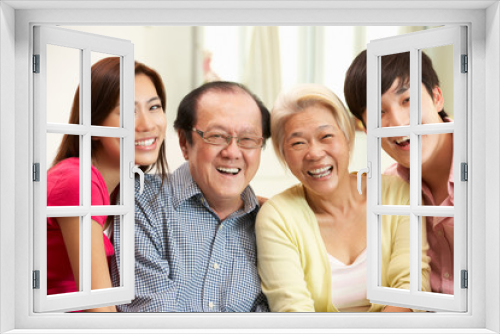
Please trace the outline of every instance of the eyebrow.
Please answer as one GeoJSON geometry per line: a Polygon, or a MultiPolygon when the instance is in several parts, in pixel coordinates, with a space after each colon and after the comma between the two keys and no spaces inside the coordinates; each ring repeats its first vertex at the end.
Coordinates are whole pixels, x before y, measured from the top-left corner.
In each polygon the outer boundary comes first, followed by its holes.
{"type": "MultiPolygon", "coordinates": [[[[161,99],[157,96],[155,97],[153,97],[149,99],[146,103],[150,103],[156,100],[160,100],[161,99]]],[[[139,103],[135,101],[135,104],[139,103]]]]}
{"type": "Polygon", "coordinates": [[[403,85],[397,89],[396,92],[397,95],[400,95],[406,92],[409,88],[408,86],[404,85],[403,85]]]}
{"type": "MultiPolygon", "coordinates": [[[[315,132],[319,132],[320,131],[328,128],[334,130],[336,130],[334,126],[332,125],[322,125],[316,128],[315,132]]],[[[304,134],[304,132],[294,132],[287,138],[289,139],[297,137],[302,137],[304,134]]]]}

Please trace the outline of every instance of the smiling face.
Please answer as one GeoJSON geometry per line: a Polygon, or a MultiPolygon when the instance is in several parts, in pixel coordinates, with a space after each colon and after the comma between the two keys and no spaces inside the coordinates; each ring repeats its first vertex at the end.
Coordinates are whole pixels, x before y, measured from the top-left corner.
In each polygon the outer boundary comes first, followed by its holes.
{"type": "Polygon", "coordinates": [[[161,101],[153,83],[149,77],[143,74],[140,74],[135,76],[135,164],[143,166],[150,165],[156,162],[160,149],[165,137],[166,125],[166,118],[163,110],[161,101]]]}
{"type": "Polygon", "coordinates": [[[283,147],[284,157],[288,167],[307,190],[321,196],[330,194],[336,190],[342,182],[348,182],[349,178],[348,166],[349,162],[349,144],[330,110],[321,104],[315,104],[288,118],[284,127],[283,147]]]}
{"type": "MultiPolygon", "coordinates": [[[[397,79],[387,91],[381,97],[381,127],[407,126],[410,124],[410,88],[409,83],[400,85],[400,79],[397,79]]],[[[444,103],[442,93],[439,87],[435,87],[432,92],[432,97],[422,83],[421,90],[422,100],[421,102],[422,124],[442,123],[443,121],[439,115],[444,103]]],[[[381,139],[381,144],[384,151],[400,164],[408,168],[410,167],[410,136],[402,137],[387,137],[381,139]]],[[[433,135],[424,135],[421,137],[422,147],[422,165],[429,161],[438,154],[440,148],[443,144],[443,136],[433,135]]],[[[363,115],[363,121],[367,121],[366,110],[363,115]]]]}
{"type": "MultiPolygon", "coordinates": [[[[188,143],[183,132],[179,131],[180,144],[184,157],[189,161],[190,171],[194,180],[200,188],[212,208],[218,207],[224,203],[241,203],[240,195],[249,184],[255,175],[260,164],[261,148],[245,149],[238,146],[235,139],[232,139],[229,145],[213,145],[205,142],[197,132],[192,132],[192,144],[188,143]]],[[[239,90],[232,92],[207,91],[198,101],[197,106],[195,129],[205,132],[219,132],[227,135],[240,137],[245,136],[262,137],[261,113],[256,103],[251,96],[239,90]]]]}
{"type": "MultiPolygon", "coordinates": [[[[143,74],[135,75],[135,164],[143,166],[153,164],[157,160],[160,148],[165,136],[166,126],[166,120],[161,103],[160,99],[152,82],[147,76],[143,74]]],[[[114,164],[120,165],[120,138],[100,137],[99,139],[103,152],[99,154],[99,162],[105,159],[114,164]]],[[[106,118],[101,125],[103,126],[120,127],[120,107],[118,104],[106,118]]]]}

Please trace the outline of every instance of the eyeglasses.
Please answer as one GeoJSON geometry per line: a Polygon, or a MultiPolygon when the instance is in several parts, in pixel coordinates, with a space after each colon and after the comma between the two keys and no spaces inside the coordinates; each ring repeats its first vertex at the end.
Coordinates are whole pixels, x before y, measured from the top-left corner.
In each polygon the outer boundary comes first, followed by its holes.
{"type": "Polygon", "coordinates": [[[229,145],[234,137],[235,140],[236,138],[236,142],[239,147],[247,149],[252,149],[257,148],[262,146],[264,137],[258,137],[246,136],[242,137],[230,136],[226,134],[218,132],[206,131],[206,132],[193,128],[192,131],[198,133],[203,140],[207,143],[214,145],[229,145]]]}

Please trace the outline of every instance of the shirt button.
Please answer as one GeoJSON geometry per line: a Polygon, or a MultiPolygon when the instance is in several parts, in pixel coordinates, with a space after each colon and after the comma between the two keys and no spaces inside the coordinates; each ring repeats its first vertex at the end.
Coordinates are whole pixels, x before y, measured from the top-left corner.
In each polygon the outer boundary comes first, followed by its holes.
{"type": "Polygon", "coordinates": [[[211,310],[214,306],[213,302],[209,302],[208,306],[209,304],[209,308],[211,308],[211,310]]]}
{"type": "Polygon", "coordinates": [[[450,276],[450,274],[448,273],[444,273],[443,277],[444,275],[444,278],[448,279],[450,276]]]}
{"type": "Polygon", "coordinates": [[[220,226],[220,228],[221,230],[224,226],[222,223],[220,226]]]}
{"type": "Polygon", "coordinates": [[[441,230],[439,230],[438,233],[439,236],[443,236],[443,231],[441,230]]]}
{"type": "Polygon", "coordinates": [[[221,267],[216,263],[214,263],[213,266],[214,269],[218,269],[221,267]]]}

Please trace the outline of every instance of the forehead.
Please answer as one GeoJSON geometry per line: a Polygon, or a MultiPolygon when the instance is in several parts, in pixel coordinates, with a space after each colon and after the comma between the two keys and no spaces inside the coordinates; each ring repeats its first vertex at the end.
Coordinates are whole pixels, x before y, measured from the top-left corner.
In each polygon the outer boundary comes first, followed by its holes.
{"type": "Polygon", "coordinates": [[[212,90],[207,92],[200,97],[197,104],[196,112],[198,122],[209,122],[211,123],[216,120],[237,121],[256,121],[260,122],[261,116],[260,110],[255,100],[246,92],[236,87],[234,91],[224,91],[212,90]]]}
{"type": "Polygon", "coordinates": [[[331,109],[319,103],[316,103],[306,108],[301,111],[290,116],[284,125],[285,131],[288,135],[292,132],[301,131],[305,133],[318,129],[320,130],[328,127],[338,129],[339,127],[331,109]]]}

